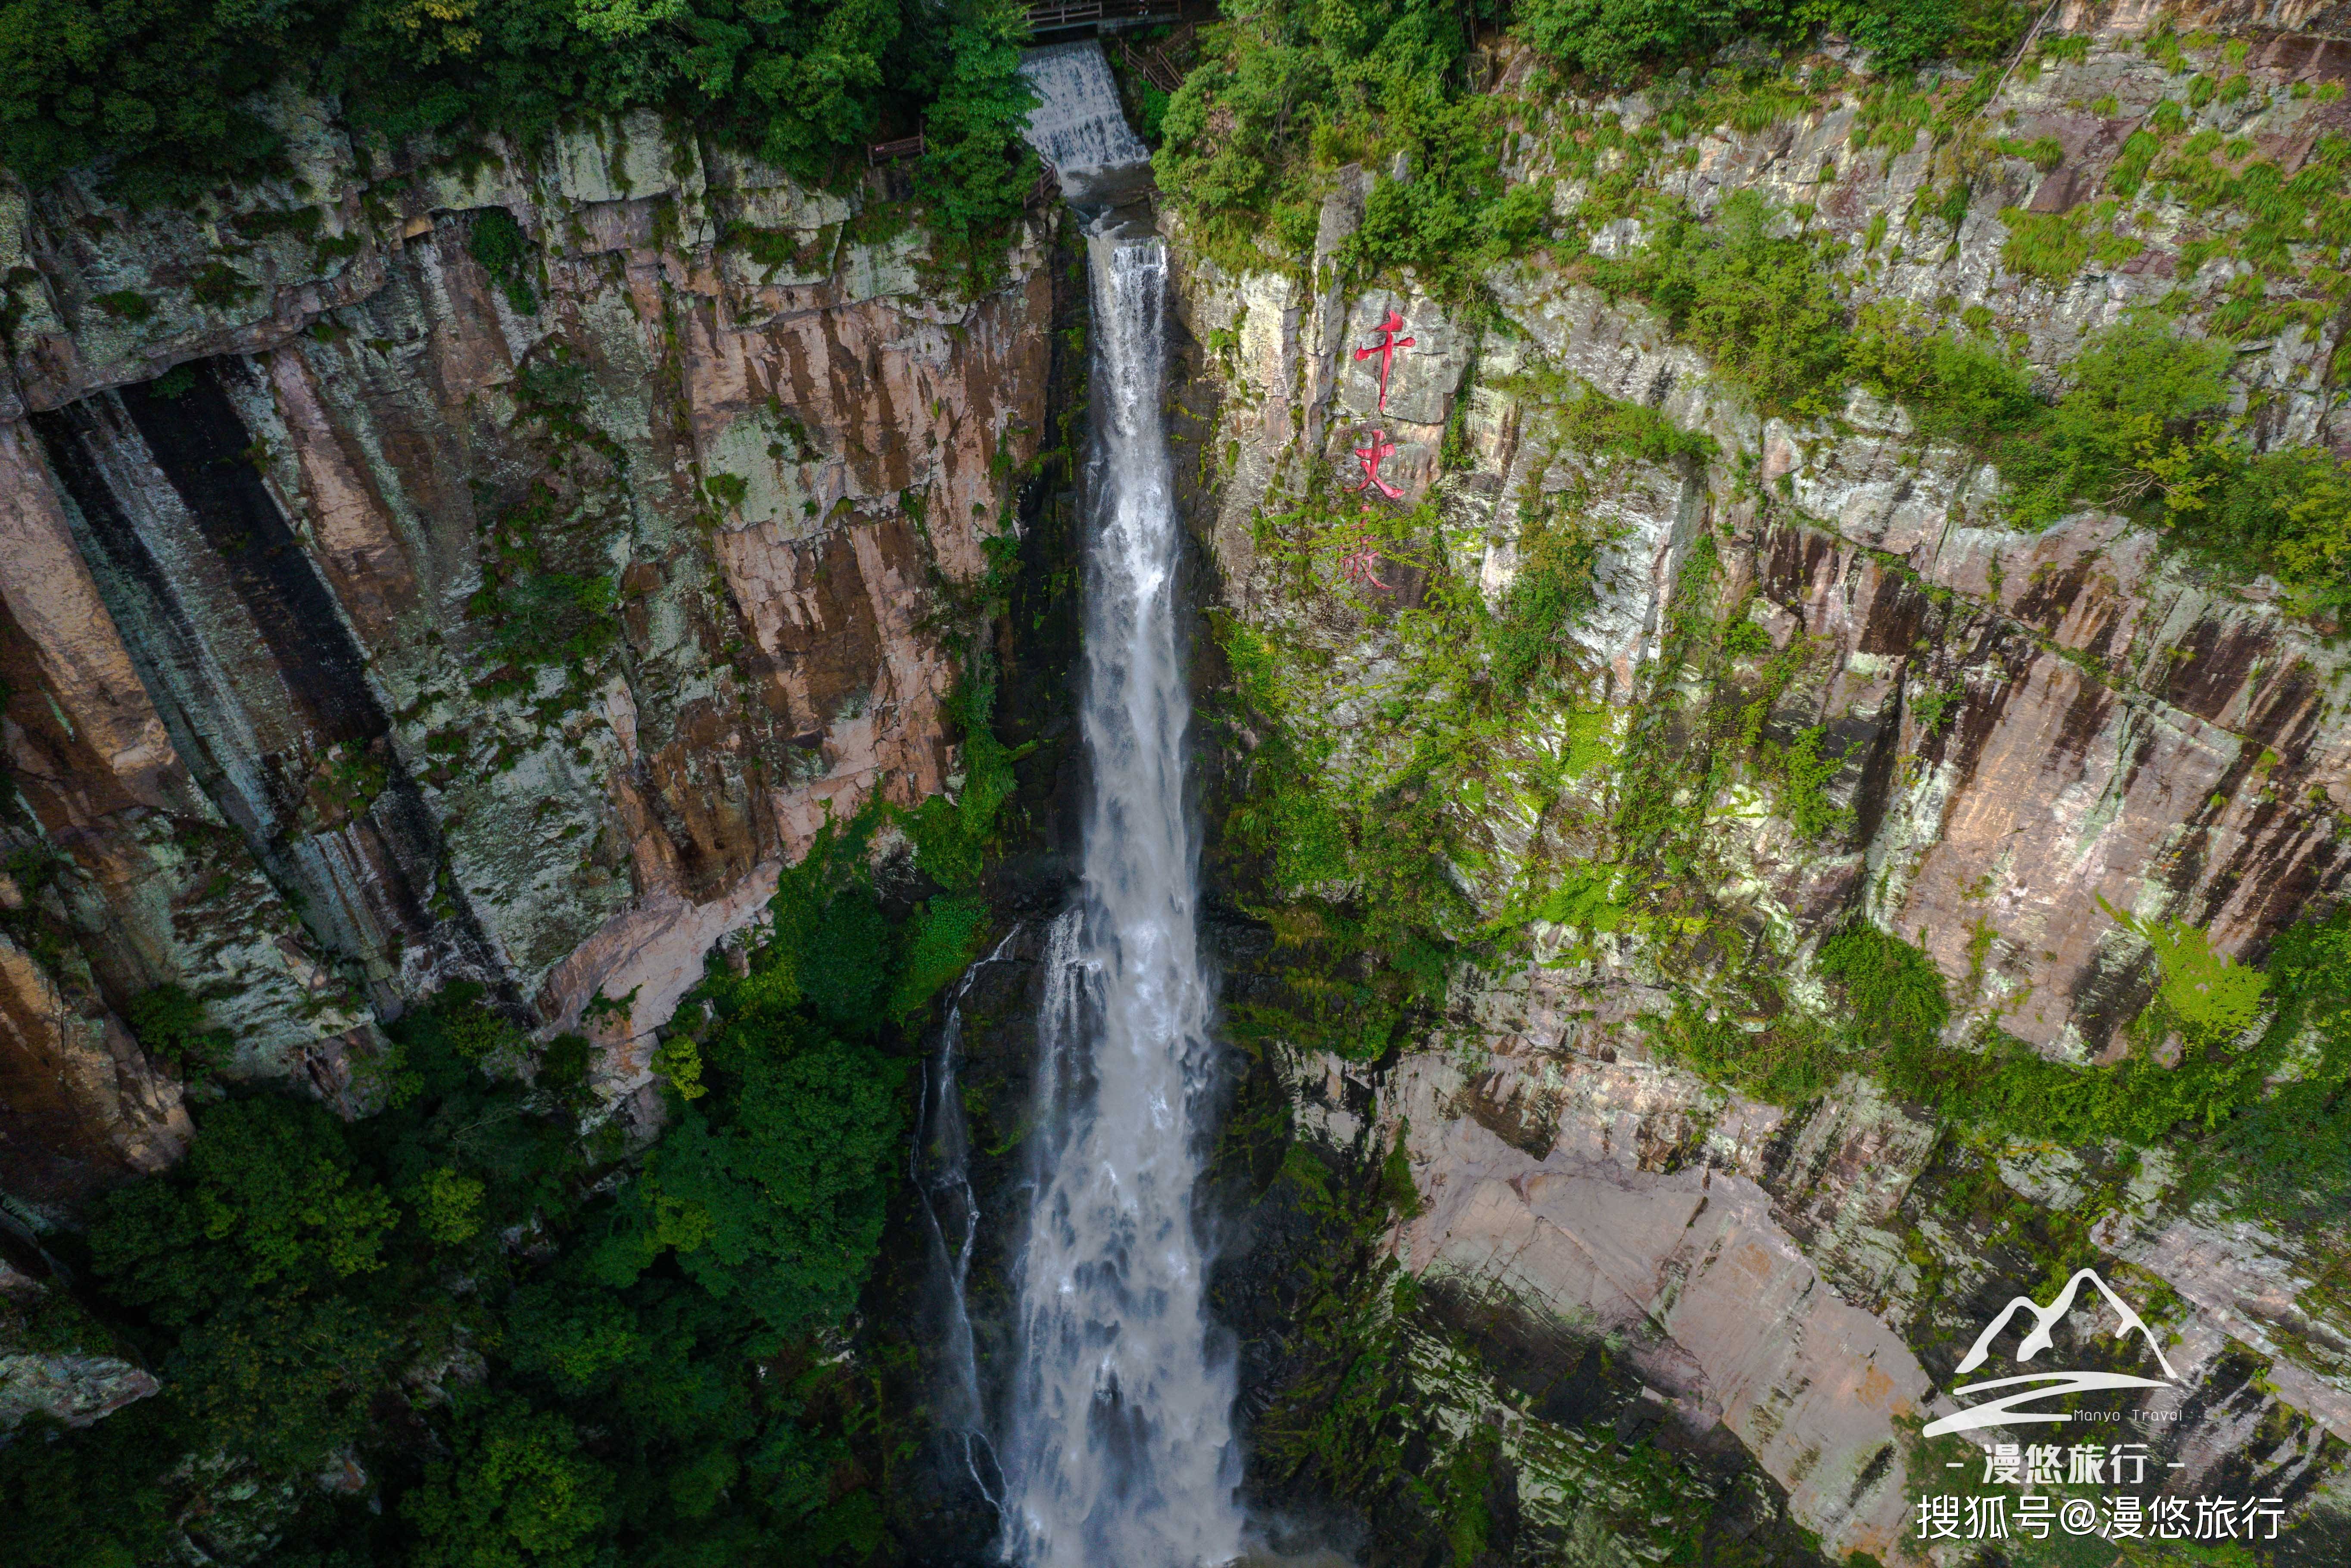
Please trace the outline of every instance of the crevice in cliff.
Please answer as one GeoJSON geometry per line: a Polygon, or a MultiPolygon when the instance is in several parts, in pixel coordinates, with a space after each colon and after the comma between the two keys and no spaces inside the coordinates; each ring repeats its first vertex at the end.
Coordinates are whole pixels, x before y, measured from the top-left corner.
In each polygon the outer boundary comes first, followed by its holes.
{"type": "Polygon", "coordinates": [[[363,656],[261,477],[247,431],[219,382],[227,362],[199,360],[179,373],[180,390],[162,396],[153,383],[126,386],[116,395],[161,470],[180,496],[262,637],[286,686],[309,716],[320,744],[372,740],[389,731],[388,721],[368,682],[363,656]]]}
{"type": "Polygon", "coordinates": [[[143,385],[32,417],[50,467],[70,502],[78,538],[151,697],[201,788],[244,836],[270,879],[324,942],[366,974],[378,1012],[396,1017],[405,999],[390,977],[414,965],[407,947],[427,948],[426,973],[486,981],[510,1009],[520,1005],[461,888],[444,884],[440,829],[392,741],[390,722],[371,684],[364,655],[254,463],[252,437],[220,384],[221,362],[201,361],[175,373],[169,394],[143,385]],[[131,504],[121,486],[144,464],[169,486],[194,537],[169,539],[133,514],[164,500],[150,492],[131,504]],[[356,779],[355,796],[336,796],[341,824],[307,828],[302,819],[320,779],[356,779]],[[239,664],[225,645],[224,630],[258,638],[252,664],[239,664]]]}

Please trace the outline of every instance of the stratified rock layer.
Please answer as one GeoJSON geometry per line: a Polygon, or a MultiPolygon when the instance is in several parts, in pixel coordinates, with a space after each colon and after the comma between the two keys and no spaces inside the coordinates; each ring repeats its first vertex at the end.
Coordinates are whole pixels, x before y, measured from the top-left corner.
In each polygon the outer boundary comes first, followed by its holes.
{"type": "MultiPolygon", "coordinates": [[[[1490,758],[1542,764],[1513,778],[1493,768],[1444,804],[1461,852],[1449,868],[1480,920],[1516,923],[1547,888],[1609,862],[1635,727],[1686,739],[1715,679],[1743,689],[1772,658],[1792,662],[1755,733],[1843,759],[1821,794],[1830,830],[1800,831],[1773,777],[1735,767],[1693,831],[1721,922],[1713,946],[1668,974],[1635,927],[1531,925],[1532,957],[1514,973],[1457,975],[1443,1023],[1381,1071],[1303,1051],[1289,1068],[1304,1122],[1340,1151],[1402,1134],[1426,1209],[1397,1238],[1413,1270],[1544,1334],[1620,1346],[1693,1428],[1724,1427],[1768,1470],[1832,1554],[1914,1555],[1917,1424],[1945,1411],[1957,1354],[2011,1298],[2037,1289],[2047,1237],[2080,1226],[2130,1292],[2177,1298],[2163,1322],[2189,1392],[2156,1443],[2179,1488],[2343,1502],[2342,1443],[2351,1437],[2351,1321],[2325,1280],[2340,1235],[2303,1236],[2179,1198],[2179,1168],[2163,1150],[1980,1148],[1856,1076],[1795,1112],[1741,1099],[1657,1060],[1645,1027],[1686,1002],[1755,1030],[1740,977],[1768,970],[1791,1006],[1828,1013],[1813,954],[1826,933],[1856,916],[1921,945],[1945,977],[1955,1046],[1992,1024],[2055,1061],[2113,1061],[2157,983],[2151,953],[2123,916],[2203,926],[2219,951],[2258,963],[2282,927],[2328,906],[2351,871],[2351,669],[2330,629],[2294,620],[2273,582],[2214,585],[2117,517],[2087,510],[2037,534],[2007,528],[1981,457],[1918,437],[1902,412],[1855,391],[1835,421],[1768,420],[1638,302],[1604,297],[1541,253],[1484,277],[1485,325],[1405,276],[1351,289],[1343,249],[1378,177],[1349,169],[1324,204],[1311,267],[1237,274],[1196,256],[1182,304],[1204,383],[1197,518],[1231,612],[1284,662],[1293,745],[1337,768],[1402,768],[1410,705],[1450,697],[1399,676],[1416,656],[1396,620],[1420,603],[1422,560],[1505,606],[1531,517],[1566,493],[1607,536],[1578,627],[1576,702],[1531,697],[1514,735],[1479,737],[1490,758]],[[1382,478],[1441,522],[1387,552],[1376,584],[1336,570],[1345,540],[1303,539],[1280,516],[1320,489],[1354,504],[1381,432],[1382,478]],[[1589,392],[1656,412],[1716,451],[1666,465],[1579,446],[1564,412],[1589,392]],[[1694,573],[1761,632],[1708,677],[1674,653],[1675,612],[1694,573]],[[1378,344],[1391,313],[1413,340],[1380,392],[1378,344]]],[[[1656,152],[1652,170],[1701,214],[1742,189],[1802,210],[1813,233],[1846,240],[1852,297],[1978,312],[2045,371],[2096,331],[2184,287],[2192,328],[2222,303],[2231,273],[2179,261],[2195,214],[2160,211],[2128,259],[2051,286],[2005,265],[2003,209],[2060,213],[2098,190],[2129,126],[2179,88],[2135,40],[2165,8],[2070,6],[2053,26],[2091,35],[2085,47],[2013,74],[1980,117],[2021,142],[2046,131],[2064,147],[2056,174],[1994,152],[1974,174],[1954,244],[1921,243],[1904,222],[1939,189],[1928,153],[1868,146],[1852,97],[1752,136],[1700,130],[1656,152]]],[[[2307,89],[2351,75],[2351,48],[2239,13],[2251,91],[2210,100],[2200,120],[2294,168],[2323,135],[2351,130],[2341,95],[2307,89]]],[[[2335,317],[2241,348],[2237,394],[2264,443],[2340,444],[2335,317]]],[[[1511,178],[1542,178],[1571,132],[1523,96],[1511,178]]],[[[1636,97],[1565,107],[1638,128],[1656,111],[1636,97]]],[[[1590,239],[1602,255],[1640,243],[1628,219],[1590,239]]],[[[1528,80],[1524,55],[1500,60],[1499,93],[1528,80]]],[[[1661,788],[1698,800],[1700,766],[1661,788]]]]}
{"type": "Polygon", "coordinates": [[[101,1093],[42,1064],[98,1052],[25,1024],[0,1052],[4,1071],[64,1086],[10,1101],[0,1184],[33,1207],[70,1207],[102,1168],[146,1168],[175,1150],[178,1087],[109,1018],[156,985],[184,986],[240,1043],[229,1078],[298,1078],[353,1107],[366,1103],[376,1024],[453,979],[475,980],[549,1030],[584,1027],[607,1050],[600,1082],[615,1099],[644,1083],[651,1040],[717,943],[749,922],[826,816],[946,791],[960,773],[942,708],[957,674],[942,642],[1042,424],[1050,288],[1040,240],[1025,236],[980,293],[935,274],[918,234],[640,115],[561,136],[537,162],[494,145],[486,161],[365,155],[311,102],[277,103],[293,168],[287,180],[185,210],[130,213],[85,183],[0,196],[13,356],[0,381],[0,671],[9,682],[5,763],[18,785],[16,925],[120,1065],[101,1093]]]}

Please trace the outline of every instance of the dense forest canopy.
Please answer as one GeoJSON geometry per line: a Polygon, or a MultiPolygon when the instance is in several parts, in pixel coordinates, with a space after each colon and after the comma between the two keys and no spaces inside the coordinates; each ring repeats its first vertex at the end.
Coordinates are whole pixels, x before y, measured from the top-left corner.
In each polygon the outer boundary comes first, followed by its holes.
{"type": "MultiPolygon", "coordinates": [[[[533,140],[569,117],[655,107],[684,116],[807,178],[822,178],[862,141],[922,129],[929,141],[919,192],[952,229],[988,228],[1008,218],[1026,183],[1017,130],[1029,100],[1016,73],[1027,13],[1014,0],[11,0],[0,8],[0,164],[31,184],[98,163],[129,199],[164,202],[214,183],[270,172],[283,148],[256,97],[287,83],[336,99],[355,130],[385,136],[497,131],[533,140]]],[[[1249,119],[1313,98],[1326,124],[1366,106],[1424,119],[1440,106],[1471,26],[1508,25],[1565,68],[1609,79],[1656,60],[1696,57],[1743,36],[1784,47],[1831,26],[1893,64],[1915,63],[1948,51],[1980,54],[2013,39],[2023,8],[2000,0],[1933,0],[1896,7],[1852,0],[1526,0],[1513,10],[1495,0],[1463,8],[1392,0],[1370,5],[1239,3],[1225,7],[1240,30],[1274,48],[1254,68],[1249,119]]]]}
{"type": "Polygon", "coordinates": [[[863,140],[924,129],[931,146],[922,191],[951,225],[1000,225],[1027,184],[1017,133],[1029,100],[1016,73],[1026,14],[1010,0],[13,0],[0,10],[0,162],[29,183],[102,162],[120,193],[135,201],[167,202],[219,181],[266,175],[279,163],[283,146],[255,99],[283,83],[335,98],[356,131],[389,137],[499,131],[531,142],[568,118],[653,107],[680,114],[810,180],[822,179],[863,140]]]}
{"type": "Polygon", "coordinates": [[[35,1350],[120,1346],[160,1373],[166,1391],[79,1433],[37,1416],[0,1452],[0,1561],[74,1568],[157,1561],[182,1531],[235,1555],[276,1534],[272,1563],[329,1565],[396,1562],[466,1568],[608,1562],[684,1564],[862,1557],[880,1538],[877,1479],[861,1464],[901,1439],[862,1375],[823,1354],[873,1266],[906,1127],[899,1026],[966,962],[984,911],[974,899],[939,893],[907,911],[885,912],[865,866],[872,815],[821,840],[777,897],[771,925],[738,975],[722,963],[687,1011],[708,1021],[663,1050],[674,1122],[648,1152],[596,1113],[585,1040],[570,1035],[534,1048],[475,986],[456,985],[391,1029],[396,1050],[360,1087],[382,1108],[349,1123],[310,1101],[264,1094],[205,1105],[193,1151],[179,1169],[110,1196],[82,1236],[50,1239],[87,1286],[81,1300],[52,1291],[30,1321],[5,1325],[35,1350]]]}

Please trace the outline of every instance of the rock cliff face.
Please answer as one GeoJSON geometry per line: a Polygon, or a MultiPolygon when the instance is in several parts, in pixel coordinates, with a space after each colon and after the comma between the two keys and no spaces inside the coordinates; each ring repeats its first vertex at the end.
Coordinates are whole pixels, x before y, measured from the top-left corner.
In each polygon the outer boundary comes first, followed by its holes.
{"type": "MultiPolygon", "coordinates": [[[[1608,921],[1532,922],[1530,959],[1453,977],[1446,1018],[1376,1070],[1308,1051],[1292,1056],[1291,1091],[1309,1124],[1341,1150],[1402,1135],[1425,1208],[1395,1243],[1413,1272],[1539,1333],[1621,1347],[1693,1431],[1724,1428],[1786,1490],[1789,1511],[1834,1554],[1913,1555],[1917,1437],[1976,1329],[2016,1294],[2043,1298],[2052,1228],[2084,1226],[2103,1266],[2159,1295],[2188,1395],[2180,1420],[2151,1439],[2187,1489],[2284,1496],[2339,1544],[2351,1380],[2337,1237],[2290,1233],[2186,1193],[2165,1152],[1981,1145],[1855,1075],[1793,1111],[1741,1098],[1662,1061],[1647,1029],[1683,998],[1760,1031],[1749,976],[1771,973],[1797,1010],[1826,999],[1811,961],[1823,936],[1855,915],[1924,946],[1952,996],[1951,1042],[1994,1024],[2053,1061],[2113,1061],[2156,983],[2153,956],[2121,915],[2206,926],[2216,949],[2257,962],[2278,930],[2340,896],[2351,852],[2351,689],[2339,641],[2281,611],[2273,585],[2216,586],[2115,517],[2085,511],[2036,534],[2005,526],[1981,456],[1916,435],[1902,411],[1854,392],[1839,417],[1803,426],[1767,418],[1636,301],[1608,298],[1541,254],[1486,276],[1481,309],[1447,304],[1409,277],[1350,286],[1341,250],[1381,176],[1349,170],[1294,273],[1232,273],[1195,256],[1183,304],[1202,388],[1198,519],[1230,612],[1294,683],[1284,710],[1305,753],[1357,774],[1406,777],[1416,723],[1450,695],[1412,617],[1433,573],[1476,584],[1499,612],[1537,518],[1567,498],[1600,523],[1595,604],[1579,624],[1581,702],[1532,700],[1440,800],[1475,921],[1523,922],[1529,895],[1621,859],[1613,824],[1664,754],[1663,797],[1698,813],[1687,852],[1732,913],[1697,953],[1608,921]],[[1744,764],[1710,774],[1698,714],[1759,694],[1754,735],[1840,758],[1804,826],[1774,780],[1744,764]],[[1301,538],[1294,511],[1310,494],[1360,490],[1373,434],[1397,516],[1430,502],[1418,533],[1384,538],[1376,583],[1343,573],[1344,529],[1301,538]],[[1571,417],[1592,392],[1713,443],[1657,460],[1605,449],[1571,417]],[[1746,652],[1696,662],[1679,618],[1694,595],[1747,611],[1746,652]],[[1412,340],[1381,391],[1376,347],[1391,311],[1412,340]]],[[[2068,5],[2051,26],[2083,44],[2010,77],[1980,115],[2003,136],[2059,146],[2053,168],[1988,153],[1950,235],[1916,223],[1945,193],[1932,152],[1871,145],[1854,96],[1752,134],[1699,128],[1634,156],[1701,214],[1750,190],[1850,244],[1851,301],[1901,300],[1980,320],[2044,371],[2070,358],[2088,334],[2159,299],[2202,323],[2225,301],[2231,270],[2180,258],[2211,219],[2176,205],[2152,208],[2120,256],[2048,282],[2002,260],[2017,211],[2083,218],[2129,132],[2167,93],[2167,68],[2137,44],[2163,8],[2068,5]]],[[[2199,121],[2295,166],[2322,134],[2350,128],[2351,47],[2294,16],[2228,16],[2251,91],[2210,99],[2199,121]]],[[[2332,368],[2342,320],[2329,309],[2237,347],[2237,393],[2272,441],[2345,444],[2332,368]]],[[[1529,64],[1504,57],[1493,89],[1514,104],[1518,180],[1539,179],[1595,126],[1654,126],[1650,102],[1510,99],[1529,64]]],[[[1521,1489],[1544,1472],[1528,1403],[1504,1393],[1482,1407],[1509,1429],[1521,1489]]],[[[1604,256],[1641,243],[1630,220],[1592,237],[1604,256]]],[[[1556,191],[1562,217],[1585,193],[1579,177],[1556,191]]]]}
{"type": "MultiPolygon", "coordinates": [[[[1408,618],[1441,578],[1503,604],[1536,528],[1571,506],[1593,523],[1595,601],[1575,626],[1579,686],[1477,737],[1482,760],[1437,799],[1469,920],[1525,928],[1520,958],[1451,975],[1444,1011],[1375,1067],[1306,1049],[1276,1054],[1296,1124],[1341,1152],[1403,1145],[1420,1206],[1388,1241],[1428,1289],[1399,1352],[1455,1433],[1494,1430],[1526,1525],[1574,1563],[1655,1560],[1592,1521],[1658,1506],[1596,1454],[1562,1385],[1591,1346],[1648,1389],[1619,1423],[1657,1413],[1754,1462],[1829,1552],[1909,1557],[1917,1468],[1948,1462],[1918,1438],[1980,1324],[2086,1247],[2158,1325],[2189,1393],[2153,1445],[2188,1489],[2287,1498],[2325,1562],[2351,1435],[2351,1309],[2341,1235],[2264,1222],[2184,1176],[2173,1151],[1986,1143],[1854,1072],[1792,1107],[1731,1093],[1667,1061],[1649,1025],[1687,1002],[1741,1031],[1829,1006],[1817,945],[1854,917],[1917,942],[1947,982],[1953,1046],[1993,1025],[2053,1061],[2114,1061],[2158,981],[2154,955],[2122,916],[2193,924],[2241,960],[2341,894],[2351,864],[2351,662],[2266,583],[2217,584],[2098,511],[2029,534],[2001,521],[1996,472],[1864,393],[1809,426],[1764,417],[1660,319],[1545,253],[1491,271],[1474,310],[1409,277],[1353,280],[1341,257],[1383,172],[1350,170],[1323,206],[1314,253],[1283,274],[1182,265],[1198,530],[1225,623],[1263,639],[1299,693],[1289,716],[1331,768],[1390,768],[1446,696],[1408,618]],[[1527,899],[1594,866],[1638,878],[1614,826],[1638,790],[1660,791],[1727,915],[1693,946],[1627,921],[1529,918],[1527,899]],[[1349,539],[1298,538],[1284,512],[1380,465],[1415,538],[1381,537],[1370,582],[1337,569],[1349,539]],[[1769,770],[1710,751],[1701,715],[1733,706],[1759,738],[1833,759],[1806,816],[1769,770]],[[1593,394],[1693,438],[1646,456],[1593,438],[1577,413],[1593,394]],[[1699,596],[1753,630],[1698,659],[1685,623],[1699,596]],[[1394,311],[1412,345],[1391,366],[1361,356],[1394,311]]],[[[476,982],[544,1033],[589,1033],[607,1104],[643,1117],[654,1032],[831,812],[956,790],[953,642],[1047,423],[1055,294],[1040,226],[979,287],[956,280],[878,204],[814,192],[643,116],[464,159],[351,148],[315,104],[284,99],[285,177],[181,211],[129,212],[85,184],[0,193],[0,1195],[37,1226],[186,1146],[188,1074],[126,1027],[138,998],[178,986],[240,1043],[222,1079],[296,1083],[352,1112],[371,1103],[381,1022],[449,982],[476,982]]],[[[1650,179],[1701,214],[1748,190],[1849,244],[1853,302],[1902,300],[1981,323],[2045,371],[2141,304],[2208,326],[2243,297],[2231,265],[2190,265],[2227,218],[2151,202],[2126,236],[2095,200],[2177,74],[2135,43],[2158,19],[2230,26],[2245,90],[2209,94],[2191,121],[2294,172],[2350,119],[2351,47],[2323,6],[2066,5],[2049,26],[2085,45],[2014,72],[1983,108],[1961,211],[1935,148],[1888,146],[1853,95],[1750,133],[1695,127],[1653,146],[1650,179]],[[2011,267],[2009,241],[2036,215],[2082,230],[2070,275],[2011,267]]],[[[1012,1213],[1035,993],[1034,925],[962,992],[981,1207],[1012,1213]]],[[[2263,440],[2351,449],[2335,386],[2344,321],[2329,308],[2238,339],[2233,384],[2263,440]]],[[[1552,178],[1562,219],[1589,191],[1561,149],[1659,122],[1642,97],[1540,106],[1506,52],[1492,89],[1517,110],[1512,180],[1552,178]]],[[[41,1351],[0,1343],[0,1424],[31,1408],[85,1421],[155,1386],[127,1362],[41,1351]]],[[[1004,698],[1048,746],[1066,727],[1041,663],[1004,698]]],[[[929,1254],[903,1202],[888,1288],[914,1300],[929,1254]]],[[[1061,503],[1023,546],[1038,582],[1072,549],[1061,503]]],[[[923,1503],[977,1553],[990,1536],[982,1499],[923,1503]]],[[[1048,914],[1064,869],[1039,852],[1019,915],[1048,914]]],[[[1066,644],[1072,595],[1015,607],[1066,644]]],[[[1590,237],[1604,256],[1642,243],[1630,220],[1590,237]]],[[[983,1357],[1004,1354],[1007,1319],[979,1312],[983,1357]]],[[[1008,1233],[987,1234],[978,1271],[1000,1275],[1008,1233]]]]}
{"type": "Polygon", "coordinates": [[[5,1436],[32,1414],[45,1415],[71,1427],[86,1427],[128,1404],[156,1393],[161,1385],[150,1372],[111,1354],[92,1354],[85,1346],[94,1326],[60,1306],[58,1290],[0,1260],[0,1437],[5,1436]]]}
{"type": "Polygon", "coordinates": [[[168,1164],[188,1134],[178,1069],[145,1057],[120,1020],[154,987],[184,988],[240,1042],[228,1079],[304,1081],[332,1101],[364,1103],[377,1023],[453,979],[480,983],[548,1032],[580,1028],[603,1048],[599,1084],[615,1103],[644,1085],[651,1040],[716,944],[750,921],[827,812],[954,790],[960,770],[942,707],[957,675],[946,640],[1042,424],[1050,285],[1040,238],[1024,239],[975,293],[872,204],[813,192],[643,116],[563,134],[538,157],[499,146],[461,159],[355,150],[314,103],[277,104],[291,162],[283,180],[182,209],[128,212],[85,185],[0,193],[8,366],[0,383],[0,658],[12,805],[0,967],[0,1186],[36,1211],[65,1211],[111,1174],[168,1164]]]}

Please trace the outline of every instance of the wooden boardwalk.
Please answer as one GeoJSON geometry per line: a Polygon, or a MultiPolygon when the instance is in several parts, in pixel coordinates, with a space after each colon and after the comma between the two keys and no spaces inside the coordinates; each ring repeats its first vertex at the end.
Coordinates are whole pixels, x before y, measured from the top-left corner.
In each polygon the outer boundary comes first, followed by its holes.
{"type": "Polygon", "coordinates": [[[1027,7],[1033,33],[1041,34],[1084,26],[1111,27],[1177,20],[1179,8],[1175,0],[1041,0],[1027,7]]]}

